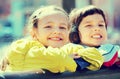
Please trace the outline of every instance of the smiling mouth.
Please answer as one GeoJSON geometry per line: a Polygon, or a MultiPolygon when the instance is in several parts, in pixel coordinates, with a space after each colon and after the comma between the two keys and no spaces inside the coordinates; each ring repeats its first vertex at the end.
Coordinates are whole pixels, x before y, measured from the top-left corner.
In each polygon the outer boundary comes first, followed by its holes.
{"type": "Polygon", "coordinates": [[[58,41],[62,41],[63,39],[62,38],[54,37],[53,38],[49,38],[49,40],[58,41]]]}
{"type": "Polygon", "coordinates": [[[102,37],[102,35],[93,35],[92,38],[97,39],[101,39],[102,37]]]}

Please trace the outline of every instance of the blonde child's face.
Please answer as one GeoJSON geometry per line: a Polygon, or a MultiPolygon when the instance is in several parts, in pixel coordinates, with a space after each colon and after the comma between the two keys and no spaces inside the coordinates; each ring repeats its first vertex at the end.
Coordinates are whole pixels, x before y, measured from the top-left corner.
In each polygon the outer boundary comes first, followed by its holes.
{"type": "Polygon", "coordinates": [[[89,15],[84,18],[83,19],[80,24],[78,30],[79,28],[79,33],[82,45],[83,44],[89,46],[98,46],[102,44],[107,38],[107,33],[105,23],[103,17],[99,14],[92,14],[94,15],[89,15]]]}
{"type": "Polygon", "coordinates": [[[47,47],[48,46],[56,47],[60,47],[66,44],[67,42],[68,44],[68,37],[69,33],[68,24],[69,26],[68,21],[68,17],[60,13],[56,13],[54,14],[53,14],[46,16],[43,18],[39,20],[38,21],[38,28],[36,30],[36,36],[39,41],[40,42],[47,47]]]}

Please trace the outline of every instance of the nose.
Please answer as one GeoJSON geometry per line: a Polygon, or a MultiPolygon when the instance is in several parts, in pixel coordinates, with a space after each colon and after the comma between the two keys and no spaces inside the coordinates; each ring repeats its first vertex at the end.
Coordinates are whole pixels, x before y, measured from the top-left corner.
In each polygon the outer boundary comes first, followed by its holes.
{"type": "Polygon", "coordinates": [[[95,27],[94,30],[95,31],[100,31],[100,28],[99,27],[95,27]]]}
{"type": "Polygon", "coordinates": [[[56,34],[60,34],[60,29],[58,28],[54,28],[53,33],[56,34]]]}

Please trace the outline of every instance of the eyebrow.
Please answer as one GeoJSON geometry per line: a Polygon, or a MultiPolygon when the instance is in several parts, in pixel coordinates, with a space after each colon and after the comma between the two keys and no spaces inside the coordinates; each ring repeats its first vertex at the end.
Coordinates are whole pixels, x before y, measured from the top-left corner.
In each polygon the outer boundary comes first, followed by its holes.
{"type": "Polygon", "coordinates": [[[52,22],[46,22],[49,24],[50,23],[54,23],[52,22]]]}
{"type": "Polygon", "coordinates": [[[104,23],[106,22],[101,20],[101,21],[99,22],[104,23]]]}
{"type": "MultiPolygon", "coordinates": [[[[102,20],[98,22],[102,23],[106,23],[105,22],[104,20],[102,20]]],[[[91,23],[92,21],[91,20],[89,21],[83,22],[86,23],[91,23]]]]}
{"type": "Polygon", "coordinates": [[[62,25],[68,25],[65,23],[59,23],[62,25]]]}
{"type": "MultiPolygon", "coordinates": [[[[67,23],[60,23],[60,25],[67,25],[67,23]]],[[[47,22],[47,24],[50,24],[55,22],[47,22]]]]}
{"type": "Polygon", "coordinates": [[[91,23],[91,21],[86,21],[83,23],[91,23]]]}

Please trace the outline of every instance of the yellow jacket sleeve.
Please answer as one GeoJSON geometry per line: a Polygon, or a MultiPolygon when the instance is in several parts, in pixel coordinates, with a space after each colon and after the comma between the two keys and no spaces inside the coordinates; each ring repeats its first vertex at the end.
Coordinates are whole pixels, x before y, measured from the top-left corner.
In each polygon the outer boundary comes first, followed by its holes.
{"type": "Polygon", "coordinates": [[[36,45],[37,46],[44,46],[40,44],[37,42],[33,42],[35,41],[29,42],[29,41],[25,39],[20,39],[22,40],[18,40],[14,42],[13,42],[9,48],[9,52],[8,52],[7,56],[6,56],[9,62],[9,64],[6,71],[10,71],[8,70],[12,71],[16,71],[23,70],[24,66],[25,56],[27,52],[28,52],[31,47],[36,45]]]}
{"type": "Polygon", "coordinates": [[[69,43],[71,44],[68,44],[62,47],[61,50],[62,50],[67,53],[69,54],[74,53],[78,53],[80,56],[81,57],[86,61],[90,63],[90,66],[86,67],[90,70],[99,70],[100,69],[102,65],[104,60],[102,55],[101,54],[97,49],[97,48],[92,47],[86,48],[83,47],[83,46],[75,44],[69,43]]]}
{"type": "Polygon", "coordinates": [[[83,50],[80,50],[78,51],[82,53],[79,53],[81,57],[85,60],[90,63],[90,66],[86,67],[90,70],[99,70],[101,67],[104,61],[103,57],[96,48],[90,48],[92,47],[88,48],[87,48],[83,50]]]}
{"type": "Polygon", "coordinates": [[[55,48],[49,47],[47,49],[44,47],[38,48],[40,47],[34,46],[35,47],[31,48],[29,52],[27,53],[25,61],[26,65],[25,63],[25,68],[29,68],[32,69],[30,68],[36,69],[43,68],[41,69],[46,69],[54,73],[62,72],[67,71],[75,72],[76,70],[77,65],[76,64],[74,60],[67,54],[64,54],[66,53],[60,51],[59,48],[55,48]]]}
{"type": "Polygon", "coordinates": [[[10,50],[10,51],[7,57],[10,64],[9,63],[8,70],[15,71],[32,70],[45,69],[55,73],[59,72],[63,72],[68,70],[69,71],[73,72],[75,71],[77,66],[74,60],[69,56],[63,52],[58,49],[60,48],[54,48],[50,47],[46,48],[42,45],[38,43],[40,42],[32,41],[30,42],[26,40],[21,40],[14,42],[11,47],[10,50]]]}

